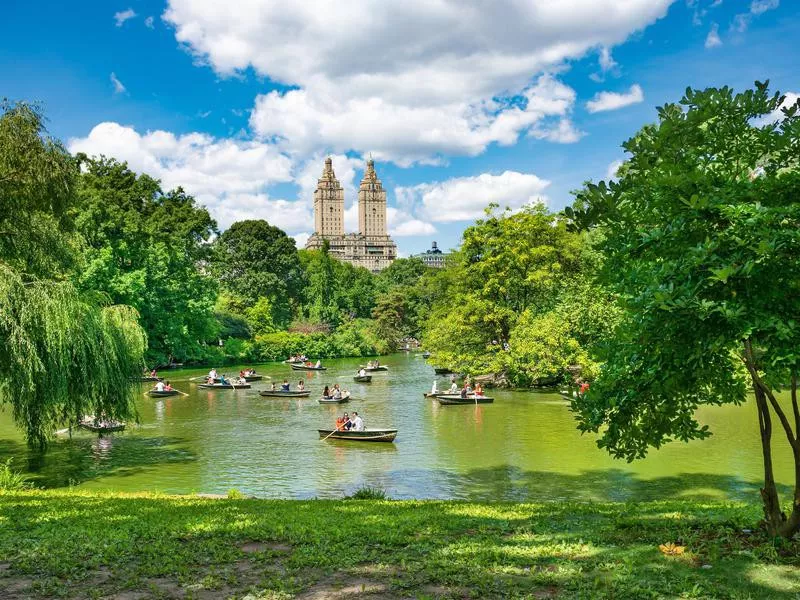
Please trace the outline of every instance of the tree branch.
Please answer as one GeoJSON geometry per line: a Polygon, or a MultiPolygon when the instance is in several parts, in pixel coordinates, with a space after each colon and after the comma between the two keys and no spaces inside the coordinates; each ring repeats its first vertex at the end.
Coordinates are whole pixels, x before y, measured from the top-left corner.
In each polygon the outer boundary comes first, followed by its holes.
{"type": "Polygon", "coordinates": [[[748,359],[745,363],[753,381],[762,391],[766,396],[779,419],[783,427],[790,445],[796,452],[798,448],[798,442],[790,423],[786,415],[775,398],[772,392],[759,376],[755,363],[751,342],[748,339],[745,344],[748,359]]]}

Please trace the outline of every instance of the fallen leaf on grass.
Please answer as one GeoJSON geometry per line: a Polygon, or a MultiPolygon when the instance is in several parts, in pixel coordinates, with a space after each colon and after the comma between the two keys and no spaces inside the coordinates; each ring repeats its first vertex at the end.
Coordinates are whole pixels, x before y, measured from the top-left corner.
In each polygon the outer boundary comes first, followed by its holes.
{"type": "Polygon", "coordinates": [[[671,542],[667,542],[669,543],[659,545],[659,548],[662,553],[666,555],[673,556],[682,555],[686,547],[677,545],[671,542]]]}

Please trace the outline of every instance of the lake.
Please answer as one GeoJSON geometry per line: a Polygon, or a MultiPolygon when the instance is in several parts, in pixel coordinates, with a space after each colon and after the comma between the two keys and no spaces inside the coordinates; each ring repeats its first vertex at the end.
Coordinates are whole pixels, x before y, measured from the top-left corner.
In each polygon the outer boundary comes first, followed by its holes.
{"type": "MultiPolygon", "coordinates": [[[[188,379],[209,369],[164,371],[160,373],[189,396],[154,400],[143,395],[137,404],[141,423],[104,438],[80,430],[57,438],[45,454],[29,451],[13,425],[8,407],[0,412],[0,459],[14,458],[15,467],[30,472],[37,485],[49,487],[73,486],[97,490],[224,493],[234,488],[250,496],[287,498],[340,497],[366,485],[383,488],[391,498],[442,498],[480,500],[648,500],[666,498],[720,498],[757,500],[762,466],[754,404],[706,408],[697,417],[715,433],[709,440],[670,444],[635,463],[614,460],[596,447],[595,438],[578,432],[567,402],[556,393],[492,391],[493,405],[444,406],[423,397],[435,378],[446,388],[448,377],[437,377],[419,354],[410,353],[381,358],[390,371],[374,373],[371,384],[353,383],[352,376],[363,359],[329,360],[325,372],[295,372],[283,364],[256,365],[258,373],[272,377],[246,390],[202,390],[188,379]],[[358,410],[368,427],[391,427],[400,429],[395,444],[319,441],[318,428],[332,427],[337,415],[358,410]],[[257,391],[286,378],[294,385],[302,377],[313,394],[299,400],[260,397],[257,391]],[[323,406],[316,402],[324,385],[337,383],[353,393],[350,404],[323,406]]],[[[784,485],[792,483],[791,457],[779,429],[774,432],[777,481],[784,485]]],[[[238,373],[238,365],[219,372],[238,373]]]]}

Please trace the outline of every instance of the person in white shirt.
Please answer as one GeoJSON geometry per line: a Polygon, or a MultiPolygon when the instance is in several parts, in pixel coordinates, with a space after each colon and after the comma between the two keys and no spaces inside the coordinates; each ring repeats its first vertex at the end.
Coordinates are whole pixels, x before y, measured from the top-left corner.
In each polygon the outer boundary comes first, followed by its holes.
{"type": "Polygon", "coordinates": [[[459,389],[456,383],[452,382],[448,392],[451,394],[455,394],[459,393],[459,389]]]}
{"type": "Polygon", "coordinates": [[[218,378],[218,374],[215,368],[212,368],[208,375],[209,378],[212,379],[216,379],[218,378]]]}
{"type": "Polygon", "coordinates": [[[163,382],[162,381],[158,381],[155,386],[155,390],[159,392],[163,392],[165,390],[165,386],[163,382]]]}
{"type": "Polygon", "coordinates": [[[432,386],[431,391],[430,393],[434,395],[437,394],[438,394],[438,382],[435,380],[434,379],[432,386]]]}
{"type": "Polygon", "coordinates": [[[357,412],[353,412],[353,416],[351,416],[351,420],[353,424],[352,430],[357,431],[364,431],[364,424],[363,420],[357,412]]]}
{"type": "Polygon", "coordinates": [[[317,361],[315,366],[317,367],[315,368],[320,368],[321,366],[321,360],[317,359],[319,360],[317,361]]]}
{"type": "Polygon", "coordinates": [[[358,375],[362,377],[366,376],[366,371],[363,367],[358,371],[358,375]]]}

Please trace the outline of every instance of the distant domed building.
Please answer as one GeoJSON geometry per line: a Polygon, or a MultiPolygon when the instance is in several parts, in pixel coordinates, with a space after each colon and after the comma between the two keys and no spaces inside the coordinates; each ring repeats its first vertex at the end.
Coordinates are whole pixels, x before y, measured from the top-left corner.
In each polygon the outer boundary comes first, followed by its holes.
{"type": "Polygon", "coordinates": [[[377,272],[389,266],[397,256],[397,247],[387,232],[386,215],[386,192],[376,174],[373,159],[368,160],[367,167],[360,185],[358,195],[359,221],[359,233],[344,233],[344,191],[333,170],[331,157],[325,159],[324,169],[314,194],[314,209],[315,231],[306,243],[306,249],[322,249],[325,241],[329,243],[329,254],[338,259],[377,272]]]}
{"type": "Polygon", "coordinates": [[[432,241],[432,248],[423,253],[412,255],[412,258],[419,258],[426,266],[436,268],[444,268],[446,265],[446,260],[450,253],[443,253],[438,247],[436,241],[432,241]]]}

